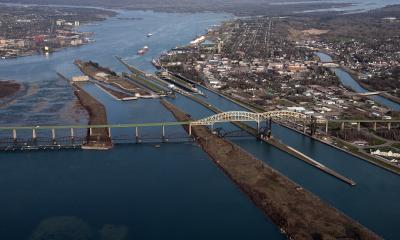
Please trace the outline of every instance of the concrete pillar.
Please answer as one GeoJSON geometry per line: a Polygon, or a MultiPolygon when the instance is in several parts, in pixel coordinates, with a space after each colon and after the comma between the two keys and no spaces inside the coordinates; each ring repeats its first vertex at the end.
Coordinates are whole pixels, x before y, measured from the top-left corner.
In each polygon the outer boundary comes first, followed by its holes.
{"type": "Polygon", "coordinates": [[[257,121],[257,133],[261,132],[260,131],[260,123],[261,122],[257,121]]]}
{"type": "Polygon", "coordinates": [[[360,122],[358,122],[357,125],[357,131],[360,131],[360,122]]]}
{"type": "Polygon", "coordinates": [[[162,125],[162,137],[165,138],[165,127],[166,126],[162,125]]]}
{"type": "Polygon", "coordinates": [[[272,131],[272,118],[269,118],[268,125],[269,130],[272,131]]]}
{"type": "Polygon", "coordinates": [[[341,125],[341,130],[344,130],[345,126],[345,122],[342,122],[341,125]]]}
{"type": "Polygon", "coordinates": [[[306,123],[303,123],[303,133],[306,134],[306,132],[307,128],[306,123]]]}
{"type": "Polygon", "coordinates": [[[388,126],[388,131],[392,130],[391,129],[391,123],[389,121],[388,126]]]}
{"type": "Polygon", "coordinates": [[[89,128],[89,136],[92,136],[93,131],[92,128],[89,128]]]}
{"type": "Polygon", "coordinates": [[[36,130],[34,127],[32,130],[32,136],[33,140],[36,140],[37,136],[36,134],[36,130]]]}
{"type": "Polygon", "coordinates": [[[12,130],[13,134],[12,132],[13,136],[13,141],[16,142],[17,140],[17,133],[16,129],[14,129],[12,130]]]}
{"type": "Polygon", "coordinates": [[[56,137],[55,129],[54,128],[51,130],[52,134],[52,140],[55,141],[56,137]]]}
{"type": "Polygon", "coordinates": [[[108,133],[110,139],[112,135],[111,134],[111,128],[108,128],[108,133]]]}
{"type": "Polygon", "coordinates": [[[73,140],[74,138],[74,130],[72,127],[70,130],[71,139],[73,140]]]}
{"type": "Polygon", "coordinates": [[[135,127],[135,133],[136,143],[139,143],[140,142],[139,133],[139,128],[137,127],[135,127]]]}
{"type": "Polygon", "coordinates": [[[377,123],[375,121],[373,124],[373,130],[376,131],[377,129],[377,123]]]}
{"type": "Polygon", "coordinates": [[[325,129],[325,133],[328,134],[329,128],[329,124],[328,126],[329,122],[327,120],[326,122],[325,129]]]}
{"type": "Polygon", "coordinates": [[[192,127],[190,123],[189,125],[189,136],[193,135],[192,134],[192,127]]]}

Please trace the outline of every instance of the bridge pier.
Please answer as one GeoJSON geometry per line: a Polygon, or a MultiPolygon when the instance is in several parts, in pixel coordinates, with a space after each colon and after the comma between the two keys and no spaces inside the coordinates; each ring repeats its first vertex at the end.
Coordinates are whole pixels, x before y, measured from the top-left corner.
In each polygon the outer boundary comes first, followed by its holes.
{"type": "Polygon", "coordinates": [[[135,127],[135,135],[136,143],[140,143],[141,141],[140,142],[139,132],[139,128],[137,127],[135,127]]]}
{"type": "Polygon", "coordinates": [[[70,131],[70,136],[71,134],[70,138],[71,136],[71,141],[74,141],[74,128],[71,128],[70,131]]]}
{"type": "Polygon", "coordinates": [[[32,130],[32,138],[35,142],[37,138],[36,130],[34,127],[32,130]]]}
{"type": "Polygon", "coordinates": [[[328,123],[330,122],[326,121],[325,128],[325,132],[327,135],[329,131],[329,127],[328,123]]]}
{"type": "Polygon", "coordinates": [[[345,127],[345,123],[343,121],[341,124],[341,130],[343,131],[345,127]]]}
{"type": "Polygon", "coordinates": [[[192,127],[190,123],[189,125],[189,136],[193,135],[192,134],[192,127]]]}
{"type": "Polygon", "coordinates": [[[391,129],[391,124],[392,123],[388,122],[388,131],[392,130],[391,129]]]}
{"type": "Polygon", "coordinates": [[[89,128],[89,136],[92,136],[93,130],[92,128],[89,128]]]}
{"type": "Polygon", "coordinates": [[[307,128],[306,123],[303,123],[303,133],[306,134],[306,132],[307,128]]]}
{"type": "Polygon", "coordinates": [[[166,142],[167,138],[166,140],[165,131],[165,127],[166,126],[162,125],[162,142],[166,142]]]}
{"type": "Polygon", "coordinates": [[[13,139],[14,143],[17,142],[17,133],[16,129],[13,129],[12,131],[13,139]]]}
{"type": "Polygon", "coordinates": [[[357,131],[360,131],[360,122],[358,122],[357,125],[357,131]]]}
{"type": "Polygon", "coordinates": [[[373,129],[376,133],[377,129],[377,123],[375,121],[373,124],[373,129]]]}
{"type": "Polygon", "coordinates": [[[112,137],[111,132],[111,128],[109,126],[108,130],[108,134],[110,139],[111,139],[111,135],[112,137]]]}
{"type": "Polygon", "coordinates": [[[51,131],[52,135],[52,140],[54,145],[56,142],[56,133],[54,127],[51,131]]]}
{"type": "Polygon", "coordinates": [[[268,128],[270,131],[271,133],[272,131],[272,118],[269,118],[268,123],[268,128]]]}

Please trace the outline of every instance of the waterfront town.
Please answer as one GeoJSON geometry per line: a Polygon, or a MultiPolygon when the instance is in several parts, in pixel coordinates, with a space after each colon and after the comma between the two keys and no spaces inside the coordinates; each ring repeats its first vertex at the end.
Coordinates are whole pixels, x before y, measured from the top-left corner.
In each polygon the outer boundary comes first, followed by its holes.
{"type": "MultiPolygon", "coordinates": [[[[193,80],[236,100],[263,111],[286,110],[298,112],[320,119],[338,120],[351,119],[377,119],[384,120],[397,119],[400,113],[371,99],[369,93],[358,93],[341,83],[333,68],[340,67],[360,74],[352,74],[356,79],[359,75],[371,77],[359,79],[375,79],[388,75],[392,76],[391,80],[379,81],[380,88],[371,91],[388,90],[382,96],[391,96],[395,101],[396,87],[400,80],[398,74],[400,55],[400,47],[398,43],[400,23],[392,14],[397,13],[397,7],[389,7],[367,17],[369,21],[375,23],[368,31],[390,32],[391,37],[378,33],[366,36],[350,27],[345,34],[352,35],[354,31],[363,36],[362,42],[357,42],[356,37],[338,41],[340,32],[324,28],[324,24],[319,22],[321,30],[316,28],[317,20],[310,17],[289,17],[285,18],[267,17],[255,17],[226,22],[215,28],[209,29],[207,34],[199,37],[186,46],[173,49],[157,60],[161,66],[169,71],[193,80]],[[332,62],[322,62],[318,55],[325,53],[335,56],[332,62]],[[384,28],[379,28],[378,22],[391,22],[384,28]],[[378,49],[374,48],[375,44],[383,47],[378,49]],[[356,60],[364,56],[365,60],[356,60]]],[[[329,130],[329,135],[323,134],[318,137],[350,151],[373,158],[377,156],[376,150],[387,152],[400,152],[398,141],[400,130],[396,127],[382,124],[374,127],[375,131],[371,132],[372,125],[366,123],[361,127],[355,122],[343,127],[333,123],[329,130]]],[[[378,157],[394,164],[400,164],[400,158],[381,153],[378,157]]],[[[354,15],[348,19],[358,19],[354,15]]]]}
{"type": "Polygon", "coordinates": [[[39,6],[18,6],[0,5],[0,58],[4,59],[37,54],[48,54],[64,47],[80,46],[91,41],[90,37],[91,33],[85,32],[79,32],[77,28],[82,24],[104,20],[110,16],[115,15],[115,12],[104,10],[80,8],[55,7],[39,6]]]}

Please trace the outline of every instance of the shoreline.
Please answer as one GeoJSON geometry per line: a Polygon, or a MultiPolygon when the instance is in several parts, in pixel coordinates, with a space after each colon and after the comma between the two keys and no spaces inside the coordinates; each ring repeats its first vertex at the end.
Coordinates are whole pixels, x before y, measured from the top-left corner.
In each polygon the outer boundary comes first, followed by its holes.
{"type": "MultiPolygon", "coordinates": [[[[87,111],[89,116],[88,125],[108,125],[106,109],[103,104],[93,97],[87,92],[83,88],[80,84],[73,83],[74,93],[78,100],[81,106],[87,111]]],[[[86,143],[82,145],[82,149],[86,149],[105,150],[112,148],[113,145],[110,138],[109,134],[109,130],[106,128],[98,128],[90,129],[92,128],[88,129],[87,128],[86,143]]]]}
{"type": "MultiPolygon", "coordinates": [[[[281,231],[285,235],[290,239],[317,239],[314,237],[328,238],[347,237],[351,239],[358,235],[358,239],[381,239],[380,237],[336,209],[325,203],[317,197],[278,172],[262,161],[256,158],[233,143],[225,139],[222,139],[213,134],[204,126],[192,126],[192,132],[196,140],[213,161],[253,202],[257,206],[272,220],[281,231]]],[[[166,101],[160,102],[173,114],[178,121],[189,121],[191,118],[186,114],[170,103],[166,101]]],[[[184,130],[188,131],[188,126],[184,126],[184,130]]]]}

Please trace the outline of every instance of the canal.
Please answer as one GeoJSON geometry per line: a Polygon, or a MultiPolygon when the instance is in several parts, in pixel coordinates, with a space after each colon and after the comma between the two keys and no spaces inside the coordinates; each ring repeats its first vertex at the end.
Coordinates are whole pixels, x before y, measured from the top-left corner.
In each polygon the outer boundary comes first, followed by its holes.
{"type": "MultiPolygon", "coordinates": [[[[74,234],[91,239],[122,236],[126,239],[200,239],[211,238],[250,239],[284,239],[279,231],[223,173],[213,164],[199,147],[192,143],[168,143],[156,149],[154,144],[120,145],[107,152],[77,151],[65,151],[9,152],[0,154],[0,188],[2,192],[0,200],[0,239],[28,239],[32,235],[37,236],[47,231],[62,231],[63,225],[81,229],[74,234]]],[[[121,56],[130,63],[148,71],[153,71],[150,60],[161,52],[176,46],[185,44],[208,27],[231,17],[223,14],[181,14],[122,11],[120,15],[104,22],[89,26],[83,26],[81,30],[95,32],[95,43],[78,48],[64,49],[48,57],[34,56],[0,62],[0,78],[19,80],[28,86],[25,96],[0,109],[1,124],[21,124],[25,125],[86,122],[74,105],[74,96],[69,85],[56,77],[55,70],[71,77],[80,73],[72,63],[75,58],[96,61],[119,72],[126,70],[113,56],[121,56]],[[136,50],[147,44],[151,50],[143,57],[136,56],[136,50]],[[132,17],[144,18],[140,21],[122,20],[132,17]],[[146,38],[148,32],[154,33],[153,37],[146,38]]],[[[282,173],[356,220],[388,239],[400,239],[400,234],[397,230],[397,222],[400,211],[397,205],[400,194],[400,180],[398,176],[359,159],[283,127],[274,124],[273,133],[275,137],[357,182],[357,186],[351,187],[268,145],[252,139],[242,139],[235,142],[282,173]]],[[[157,100],[142,100],[127,102],[117,102],[93,85],[88,84],[85,88],[106,106],[110,123],[174,121],[173,116],[161,106],[157,100]]],[[[210,111],[180,95],[170,101],[196,118],[212,115],[210,111]]],[[[243,110],[239,106],[205,89],[207,97],[203,99],[223,110],[243,110]]],[[[166,131],[183,132],[179,127],[170,127],[166,131]]],[[[150,132],[162,131],[159,129],[142,130],[150,132]]],[[[232,129],[231,124],[221,126],[232,129]]]]}

